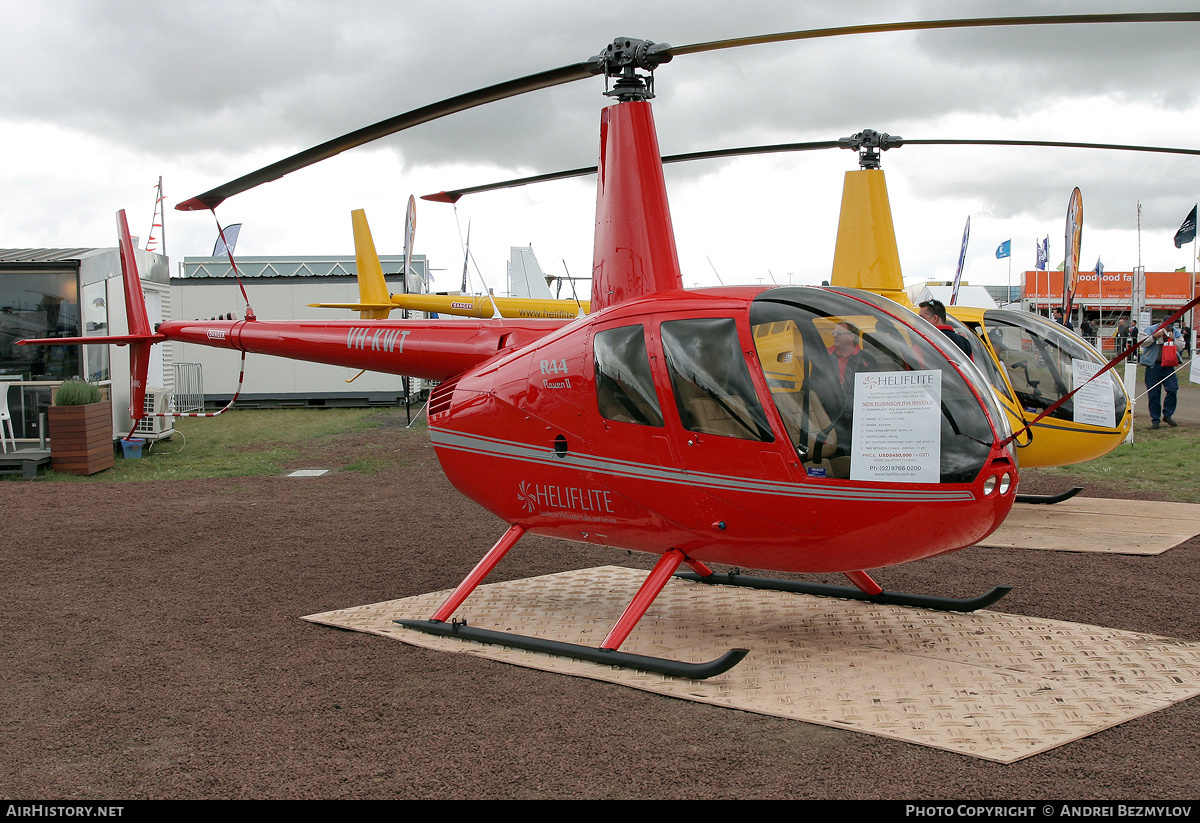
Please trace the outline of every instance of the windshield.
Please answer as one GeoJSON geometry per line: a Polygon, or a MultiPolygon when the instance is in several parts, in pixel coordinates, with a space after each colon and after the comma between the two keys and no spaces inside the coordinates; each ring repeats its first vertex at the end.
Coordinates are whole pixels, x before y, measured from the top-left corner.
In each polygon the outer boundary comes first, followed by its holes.
{"type": "MultiPolygon", "coordinates": [[[[814,477],[861,480],[962,483],[974,480],[988,458],[995,435],[974,389],[948,362],[948,355],[910,328],[920,319],[900,306],[895,317],[872,304],[856,299],[858,291],[796,287],[770,290],[759,295],[751,305],[750,318],[755,346],[774,401],[807,475],[814,477]]],[[[964,372],[979,376],[967,361],[964,372]]],[[[985,386],[981,394],[992,398],[985,386]]],[[[928,326],[931,335],[942,334],[928,326]]]]}
{"type": "Polygon", "coordinates": [[[990,353],[975,328],[969,326],[952,316],[947,316],[947,323],[967,340],[971,346],[973,363],[984,375],[995,390],[1006,398],[1012,401],[1013,397],[996,361],[990,353]]]}
{"type": "MultiPolygon", "coordinates": [[[[994,371],[994,363],[981,365],[969,358],[935,326],[905,306],[875,293],[858,289],[836,288],[832,290],[850,297],[868,302],[919,331],[948,359],[955,363],[967,378],[976,388],[1001,437],[1006,437],[1011,434],[1006,416],[988,387],[988,379],[981,373],[987,371],[989,364],[994,371]]],[[[978,360],[976,337],[972,334],[964,334],[972,348],[974,358],[978,360]]],[[[948,317],[948,322],[961,334],[966,328],[956,320],[948,317]]]]}

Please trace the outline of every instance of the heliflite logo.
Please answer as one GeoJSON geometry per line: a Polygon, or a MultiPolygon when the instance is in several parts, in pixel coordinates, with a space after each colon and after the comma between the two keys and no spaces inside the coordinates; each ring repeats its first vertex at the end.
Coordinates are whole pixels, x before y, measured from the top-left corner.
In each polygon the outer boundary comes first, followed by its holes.
{"type": "Polygon", "coordinates": [[[522,503],[524,508],[531,513],[536,510],[536,504],[535,499],[531,491],[531,486],[524,481],[519,484],[518,494],[518,498],[522,503]]]}
{"type": "Polygon", "coordinates": [[[925,372],[898,372],[893,374],[873,373],[867,373],[860,375],[860,382],[862,386],[871,389],[877,389],[882,387],[917,386],[932,386],[934,381],[932,374],[925,372]]]}
{"type": "Polygon", "coordinates": [[[567,511],[601,513],[614,513],[611,503],[611,493],[607,490],[540,484],[532,484],[522,480],[519,485],[517,495],[525,510],[531,513],[541,511],[567,511]]]}

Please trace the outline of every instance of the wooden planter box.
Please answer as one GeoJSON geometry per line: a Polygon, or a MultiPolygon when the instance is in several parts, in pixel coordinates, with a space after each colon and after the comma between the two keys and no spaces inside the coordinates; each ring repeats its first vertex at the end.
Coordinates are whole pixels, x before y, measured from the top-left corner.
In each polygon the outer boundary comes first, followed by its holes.
{"type": "Polygon", "coordinates": [[[84,475],[90,475],[114,466],[113,434],[111,405],[108,401],[80,406],[49,406],[49,430],[51,454],[51,466],[53,470],[84,475]]]}

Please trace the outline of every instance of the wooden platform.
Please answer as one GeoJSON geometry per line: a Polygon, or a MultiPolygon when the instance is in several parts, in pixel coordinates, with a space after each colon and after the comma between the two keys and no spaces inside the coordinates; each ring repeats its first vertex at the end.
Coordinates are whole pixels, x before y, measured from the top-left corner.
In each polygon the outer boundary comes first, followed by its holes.
{"type": "Polygon", "coordinates": [[[1017,503],[1003,525],[980,543],[985,546],[1066,551],[1148,555],[1160,554],[1200,534],[1200,504],[1138,501],[1076,497],[1061,503],[1050,505],[1017,503]]]}
{"type": "Polygon", "coordinates": [[[25,448],[14,451],[10,449],[7,453],[0,453],[0,474],[15,474],[20,473],[26,479],[35,479],[40,466],[49,465],[51,458],[50,449],[25,448]]]}
{"type": "MultiPolygon", "coordinates": [[[[748,657],[724,675],[697,682],[418,633],[392,623],[395,618],[427,618],[449,593],[442,592],[307,616],[304,620],[375,634],[432,649],[474,655],[521,666],[615,683],[674,697],[882,736],[1008,764],[1200,694],[1200,644],[1091,626],[984,611],[968,615],[693,583],[673,578],[621,650],[694,662],[709,660],[735,646],[752,649],[748,657]]],[[[473,626],[597,646],[646,576],[647,572],[608,566],[479,587],[457,613],[473,626]]]]}

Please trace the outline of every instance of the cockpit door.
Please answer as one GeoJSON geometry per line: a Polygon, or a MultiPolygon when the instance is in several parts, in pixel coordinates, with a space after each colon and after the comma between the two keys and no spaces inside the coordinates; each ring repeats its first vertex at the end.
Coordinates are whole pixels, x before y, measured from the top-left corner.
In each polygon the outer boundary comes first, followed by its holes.
{"type": "Polygon", "coordinates": [[[697,518],[718,532],[732,528],[762,534],[764,541],[780,535],[780,525],[791,531],[809,531],[818,524],[818,511],[813,499],[805,496],[799,466],[769,410],[770,399],[746,324],[730,316],[667,318],[658,325],[659,378],[665,385],[667,427],[689,478],[695,498],[697,518]]]}

